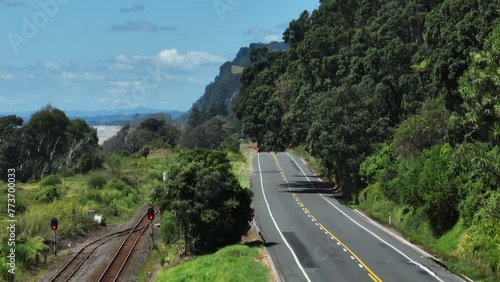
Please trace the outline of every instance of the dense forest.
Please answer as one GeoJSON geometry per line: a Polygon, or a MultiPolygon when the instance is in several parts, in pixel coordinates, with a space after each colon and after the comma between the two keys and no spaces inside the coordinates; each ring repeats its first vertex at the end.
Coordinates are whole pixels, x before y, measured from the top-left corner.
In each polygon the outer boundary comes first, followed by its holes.
{"type": "Polygon", "coordinates": [[[384,203],[386,212],[399,208],[402,222],[410,229],[424,233],[428,230],[432,238],[438,238],[456,226],[464,227],[454,246],[447,254],[498,278],[500,267],[500,68],[500,2],[496,0],[457,1],[453,0],[435,1],[418,0],[402,1],[322,0],[318,9],[311,13],[306,11],[290,23],[282,37],[291,48],[284,52],[269,53],[265,48],[252,50],[252,66],[244,70],[239,98],[234,109],[237,116],[243,122],[243,131],[257,141],[261,151],[282,151],[289,145],[303,148],[320,161],[325,173],[342,193],[347,201],[374,209],[374,204],[384,203]]]}

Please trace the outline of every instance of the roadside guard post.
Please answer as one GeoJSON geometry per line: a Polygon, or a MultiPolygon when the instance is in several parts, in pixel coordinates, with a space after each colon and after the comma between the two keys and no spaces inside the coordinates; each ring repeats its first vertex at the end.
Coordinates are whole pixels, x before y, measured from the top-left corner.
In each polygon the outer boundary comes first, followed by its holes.
{"type": "Polygon", "coordinates": [[[56,232],[58,228],[58,222],[57,218],[52,218],[51,221],[51,229],[52,229],[54,233],[54,237],[53,244],[54,255],[57,255],[56,244],[57,246],[56,236],[56,232]]]}

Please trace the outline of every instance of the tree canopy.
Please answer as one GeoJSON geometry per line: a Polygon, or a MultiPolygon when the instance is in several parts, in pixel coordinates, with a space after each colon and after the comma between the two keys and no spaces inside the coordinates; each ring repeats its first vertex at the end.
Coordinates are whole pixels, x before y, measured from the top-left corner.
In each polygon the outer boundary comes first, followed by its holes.
{"type": "Polygon", "coordinates": [[[252,192],[241,187],[231,170],[230,163],[222,152],[203,149],[198,149],[181,153],[168,169],[169,178],[164,187],[158,187],[155,192],[155,197],[162,211],[168,211],[180,227],[185,245],[186,253],[203,253],[212,252],[223,246],[238,243],[243,235],[249,230],[249,223],[253,217],[253,211],[250,206],[251,202],[252,192]]]}

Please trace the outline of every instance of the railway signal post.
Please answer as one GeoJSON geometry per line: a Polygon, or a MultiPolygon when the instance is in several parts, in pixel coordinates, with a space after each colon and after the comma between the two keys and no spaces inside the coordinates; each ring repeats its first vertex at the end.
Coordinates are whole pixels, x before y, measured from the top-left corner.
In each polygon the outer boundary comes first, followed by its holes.
{"type": "Polygon", "coordinates": [[[53,244],[54,255],[57,255],[56,244],[57,246],[56,233],[56,232],[58,228],[58,222],[57,218],[52,218],[51,221],[51,229],[52,229],[54,233],[54,237],[53,244]]]}
{"type": "Polygon", "coordinates": [[[154,241],[153,234],[153,222],[155,215],[154,209],[152,208],[148,208],[148,219],[150,220],[151,230],[151,251],[153,248],[154,241]]]}

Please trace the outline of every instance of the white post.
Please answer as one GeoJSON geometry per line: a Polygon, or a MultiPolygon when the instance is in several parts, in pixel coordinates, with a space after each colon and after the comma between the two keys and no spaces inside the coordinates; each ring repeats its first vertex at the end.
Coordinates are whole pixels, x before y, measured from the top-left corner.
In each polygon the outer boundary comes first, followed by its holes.
{"type": "Polygon", "coordinates": [[[54,255],[58,256],[57,255],[57,251],[56,247],[57,243],[56,235],[56,231],[54,229],[54,238],[53,245],[54,255]]]}

